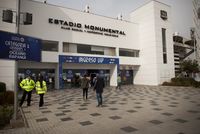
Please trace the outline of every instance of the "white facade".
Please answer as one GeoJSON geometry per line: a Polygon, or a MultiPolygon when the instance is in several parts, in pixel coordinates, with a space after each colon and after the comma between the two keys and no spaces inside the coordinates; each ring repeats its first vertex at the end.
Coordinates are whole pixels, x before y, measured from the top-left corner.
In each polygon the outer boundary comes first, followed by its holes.
{"type": "Polygon", "coordinates": [[[193,0],[193,22],[195,33],[194,32],[196,41],[196,47],[194,55],[194,58],[192,59],[196,59],[200,65],[200,1],[198,0],[193,0]]]}
{"type": "Polygon", "coordinates": [[[131,21],[139,23],[139,32],[140,38],[139,36],[140,46],[140,61],[141,65],[140,68],[137,73],[138,73],[135,78],[135,83],[142,84],[153,85],[157,85],[163,83],[163,82],[168,80],[174,76],[174,62],[173,53],[174,55],[173,48],[172,31],[171,20],[171,16],[170,7],[167,5],[154,1],[152,1],[131,13],[131,21]],[[161,31],[162,27],[166,29],[166,35],[167,57],[167,64],[163,64],[162,45],[162,35],[161,31]],[[160,17],[160,10],[164,10],[167,11],[168,20],[162,20],[160,17]]]}
{"type": "MultiPolygon", "coordinates": [[[[119,58],[120,69],[129,69],[133,70],[134,84],[157,85],[161,84],[165,81],[169,81],[174,75],[174,66],[173,49],[172,32],[170,6],[154,1],[152,1],[141,7],[131,13],[131,22],[124,21],[120,20],[97,15],[90,13],[82,12],[70,9],[28,0],[21,0],[21,12],[27,12],[32,14],[33,18],[32,25],[20,25],[19,34],[35,37],[43,40],[58,41],[58,51],[53,52],[51,51],[42,51],[42,57],[41,62],[20,61],[18,64],[18,68],[51,69],[55,69],[55,87],[59,89],[59,68],[58,59],[59,55],[65,55],[98,57],[119,58]],[[96,46],[103,49],[105,55],[96,55],[77,53],[76,50],[77,45],[71,45],[70,52],[63,52],[63,42],[74,44],[84,44],[92,46],[96,46]],[[114,37],[85,32],[88,30],[85,25],[122,31],[126,35],[114,33],[119,37],[114,37]],[[167,63],[163,63],[162,29],[162,28],[166,29],[166,33],[167,63]],[[139,51],[139,57],[130,57],[120,56],[119,51],[122,49],[135,50],[139,51]],[[72,22],[71,30],[65,30],[66,26],[62,25],[61,21],[72,22]],[[166,10],[168,19],[164,20],[160,18],[160,10],[166,10]],[[114,50],[114,55],[109,55],[111,48],[114,50]],[[72,30],[72,28],[82,30],[82,32],[72,30]],[[55,20],[60,20],[59,24],[54,23],[55,20]],[[81,28],[77,28],[76,24],[81,24],[81,28]],[[51,24],[48,20],[51,19],[51,24]]],[[[110,86],[117,86],[117,65],[106,64],[80,64],[75,64],[64,63],[63,69],[105,69],[110,70],[110,86]]],[[[6,71],[12,72],[15,66],[15,62],[4,60],[0,60],[0,77],[0,81],[6,82],[8,89],[12,90],[11,86],[10,86],[14,78],[7,82],[4,77],[14,77],[14,75],[9,75],[2,73],[6,71]],[[12,68],[5,70],[4,62],[12,62],[12,68]]],[[[15,24],[6,23],[0,20],[0,30],[16,33],[15,24]]],[[[11,0],[0,1],[0,5],[5,5],[4,7],[16,10],[16,1],[15,3],[11,0]],[[14,4],[9,4],[10,1],[14,4]],[[9,6],[14,5],[14,8],[9,6]]]]}
{"type": "MultiPolygon", "coordinates": [[[[6,83],[6,88],[9,90],[14,90],[15,82],[15,77],[17,77],[15,71],[16,62],[11,60],[8,60],[0,59],[0,81],[6,83]]],[[[17,1],[9,0],[1,0],[0,3],[1,7],[3,7],[0,11],[1,17],[3,13],[3,10],[10,9],[14,11],[17,11],[17,1]]],[[[2,19],[0,19],[0,30],[4,31],[13,32],[11,33],[16,33],[16,24],[14,23],[6,23],[2,22],[2,19]]],[[[16,15],[15,13],[13,19],[15,19],[16,15]]],[[[16,22],[16,20],[12,20],[15,22],[16,22]]]]}

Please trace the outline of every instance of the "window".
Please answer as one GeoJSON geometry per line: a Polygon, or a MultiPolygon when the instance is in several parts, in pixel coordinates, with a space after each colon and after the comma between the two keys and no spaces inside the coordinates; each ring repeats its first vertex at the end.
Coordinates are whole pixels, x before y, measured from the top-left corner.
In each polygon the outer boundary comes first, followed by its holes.
{"type": "Polygon", "coordinates": [[[67,43],[63,42],[63,52],[69,52],[69,43],[67,43]]]}
{"type": "Polygon", "coordinates": [[[162,41],[163,55],[163,63],[166,64],[167,64],[167,54],[166,41],[166,29],[162,28],[162,41]]]}
{"type": "Polygon", "coordinates": [[[123,49],[119,49],[119,56],[133,57],[139,57],[139,50],[123,49]]]}
{"type": "Polygon", "coordinates": [[[42,51],[58,51],[58,41],[54,41],[44,40],[42,42],[42,51]]]}
{"type": "Polygon", "coordinates": [[[78,44],[66,42],[63,42],[63,52],[76,53],[81,53],[95,55],[103,55],[116,56],[116,51],[114,47],[109,47],[99,46],[84,44],[78,44]]]}
{"type": "Polygon", "coordinates": [[[104,55],[104,51],[103,47],[97,47],[88,45],[84,45],[78,44],[77,47],[77,53],[93,54],[100,55],[104,55]]]}

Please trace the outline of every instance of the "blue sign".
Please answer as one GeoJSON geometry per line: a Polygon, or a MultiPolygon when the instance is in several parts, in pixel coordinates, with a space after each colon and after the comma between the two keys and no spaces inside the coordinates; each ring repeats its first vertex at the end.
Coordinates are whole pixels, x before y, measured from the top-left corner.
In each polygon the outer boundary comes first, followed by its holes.
{"type": "Polygon", "coordinates": [[[67,70],[67,74],[66,72],[67,78],[73,78],[73,71],[71,70],[67,70]]]}
{"type": "Polygon", "coordinates": [[[23,60],[36,61],[41,61],[41,40],[31,37],[19,35],[20,34],[16,34],[5,32],[0,31],[0,58],[5,59],[23,60]]]}
{"type": "Polygon", "coordinates": [[[96,57],[80,56],[74,56],[60,55],[59,58],[59,62],[64,63],[72,63],[87,64],[119,64],[119,60],[118,58],[114,58],[100,57],[96,57]]]}

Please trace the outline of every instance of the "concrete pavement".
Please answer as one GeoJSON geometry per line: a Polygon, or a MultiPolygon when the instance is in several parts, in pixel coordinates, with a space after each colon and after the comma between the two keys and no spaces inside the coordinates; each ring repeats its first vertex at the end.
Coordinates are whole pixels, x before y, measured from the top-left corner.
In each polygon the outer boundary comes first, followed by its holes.
{"type": "MultiPolygon", "coordinates": [[[[127,134],[131,133],[136,134],[200,134],[200,89],[188,87],[189,88],[181,87],[171,87],[149,86],[122,86],[122,90],[117,90],[111,87],[105,88],[103,95],[103,107],[96,107],[97,103],[95,94],[90,88],[89,93],[89,98],[86,102],[82,98],[82,89],[71,89],[50,91],[44,96],[45,106],[39,109],[39,95],[33,94],[32,98],[32,103],[30,107],[23,106],[23,110],[29,127],[25,128],[12,129],[4,130],[0,130],[0,133],[11,134],[83,134],[127,134]]],[[[25,101],[24,105],[26,105],[25,101]]]]}

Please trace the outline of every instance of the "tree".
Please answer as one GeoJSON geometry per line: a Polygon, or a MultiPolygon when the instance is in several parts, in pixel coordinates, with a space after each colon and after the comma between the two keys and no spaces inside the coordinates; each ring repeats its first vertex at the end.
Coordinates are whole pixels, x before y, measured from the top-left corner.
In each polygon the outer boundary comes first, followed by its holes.
{"type": "Polygon", "coordinates": [[[181,62],[180,65],[181,72],[186,72],[188,74],[192,74],[193,76],[193,73],[198,73],[199,71],[199,66],[197,61],[195,60],[185,60],[181,62]]]}

